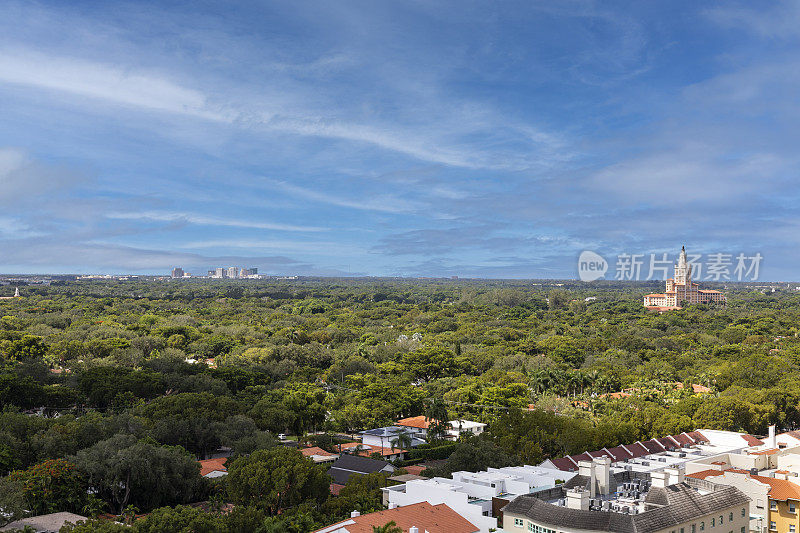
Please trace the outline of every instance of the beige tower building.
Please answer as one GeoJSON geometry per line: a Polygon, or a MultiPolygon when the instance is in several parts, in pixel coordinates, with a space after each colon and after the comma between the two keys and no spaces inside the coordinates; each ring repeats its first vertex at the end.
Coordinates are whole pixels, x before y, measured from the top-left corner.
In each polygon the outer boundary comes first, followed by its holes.
{"type": "Polygon", "coordinates": [[[666,280],[666,288],[665,293],[648,294],[644,298],[644,306],[650,309],[659,310],[680,309],[684,303],[710,303],[714,302],[725,303],[727,298],[721,292],[714,290],[700,290],[698,284],[692,281],[692,266],[688,263],[685,248],[683,246],[678,262],[674,268],[675,272],[674,277],[666,280]]]}

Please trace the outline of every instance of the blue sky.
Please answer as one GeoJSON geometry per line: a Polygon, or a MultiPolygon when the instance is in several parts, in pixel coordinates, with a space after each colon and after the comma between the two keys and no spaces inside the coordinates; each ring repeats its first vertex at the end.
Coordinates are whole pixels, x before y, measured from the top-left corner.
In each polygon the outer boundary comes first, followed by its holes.
{"type": "Polygon", "coordinates": [[[176,265],[197,273],[217,265],[259,266],[261,272],[283,274],[514,277],[575,277],[577,255],[591,249],[609,258],[619,253],[676,252],[683,243],[693,252],[762,253],[762,279],[800,279],[800,203],[798,199],[798,152],[800,3],[632,2],[549,1],[257,2],[0,2],[0,272],[164,272],[176,265]]]}

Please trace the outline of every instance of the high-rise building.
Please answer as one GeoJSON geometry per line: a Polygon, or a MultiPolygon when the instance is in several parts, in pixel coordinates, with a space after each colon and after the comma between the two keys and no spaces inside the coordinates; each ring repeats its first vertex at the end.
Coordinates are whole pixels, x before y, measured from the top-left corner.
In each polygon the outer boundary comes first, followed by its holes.
{"type": "Polygon", "coordinates": [[[179,267],[175,267],[172,271],[171,276],[173,278],[182,278],[184,275],[184,271],[183,269],[179,267]]]}
{"type": "Polygon", "coordinates": [[[215,276],[213,277],[220,278],[225,278],[226,276],[226,272],[224,268],[225,267],[217,267],[215,270],[215,276]]]}
{"type": "Polygon", "coordinates": [[[233,279],[237,278],[238,276],[238,272],[237,268],[232,266],[228,268],[227,273],[227,277],[233,279]]]}
{"type": "Polygon", "coordinates": [[[239,277],[242,278],[246,278],[249,274],[249,273],[248,269],[242,268],[239,271],[239,277]]]}
{"type": "Polygon", "coordinates": [[[682,247],[678,262],[674,268],[675,273],[674,278],[667,279],[665,293],[649,294],[644,297],[644,306],[655,310],[680,309],[684,303],[708,303],[715,302],[725,304],[726,298],[721,292],[714,290],[700,290],[698,284],[692,281],[692,266],[688,262],[685,247],[682,247]]]}
{"type": "Polygon", "coordinates": [[[257,267],[253,267],[249,269],[249,274],[252,275],[257,275],[258,273],[258,269],[257,267]]]}

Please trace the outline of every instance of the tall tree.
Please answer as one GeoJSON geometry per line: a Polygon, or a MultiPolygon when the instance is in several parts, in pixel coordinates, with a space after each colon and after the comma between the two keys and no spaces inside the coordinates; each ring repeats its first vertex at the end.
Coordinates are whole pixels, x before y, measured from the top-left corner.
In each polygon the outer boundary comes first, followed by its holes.
{"type": "Polygon", "coordinates": [[[235,503],[243,505],[253,505],[264,509],[273,516],[304,502],[315,504],[322,504],[328,497],[330,479],[324,467],[313,463],[304,457],[296,450],[284,446],[271,449],[255,451],[252,455],[236,459],[228,468],[227,482],[231,496],[235,503]]]}

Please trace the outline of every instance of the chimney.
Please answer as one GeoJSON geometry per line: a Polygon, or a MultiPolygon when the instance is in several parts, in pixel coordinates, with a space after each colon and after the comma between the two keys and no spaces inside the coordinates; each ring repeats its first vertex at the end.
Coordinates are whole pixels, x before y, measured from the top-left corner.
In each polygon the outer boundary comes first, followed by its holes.
{"type": "Polygon", "coordinates": [[[571,509],[582,510],[589,510],[590,496],[588,492],[580,488],[574,488],[566,491],[566,507],[571,509]]]}
{"type": "Polygon", "coordinates": [[[594,459],[594,464],[596,473],[596,477],[599,485],[600,494],[607,495],[610,493],[610,473],[611,459],[605,455],[604,457],[594,459]]]}
{"type": "Polygon", "coordinates": [[[684,471],[678,467],[664,469],[664,473],[666,474],[665,482],[665,486],[681,483],[684,481],[684,471]]]}
{"type": "Polygon", "coordinates": [[[768,429],[769,433],[768,442],[769,447],[773,448],[777,448],[776,437],[776,426],[774,425],[770,425],[768,429]]]}
{"type": "Polygon", "coordinates": [[[360,516],[360,512],[358,510],[354,510],[350,513],[350,517],[353,518],[358,517],[360,516]]]}
{"type": "Polygon", "coordinates": [[[664,488],[667,486],[669,477],[667,473],[663,471],[656,472],[650,472],[651,482],[651,486],[654,488],[664,488]]]}
{"type": "Polygon", "coordinates": [[[587,477],[590,479],[589,484],[590,495],[593,499],[596,495],[596,469],[594,461],[578,461],[579,471],[579,475],[587,477]]]}
{"type": "Polygon", "coordinates": [[[409,528],[409,533],[419,533],[419,531],[417,527],[415,526],[413,526],[409,528]]]}
{"type": "Polygon", "coordinates": [[[388,508],[389,509],[393,509],[398,507],[398,504],[394,502],[390,502],[388,508]]]}

